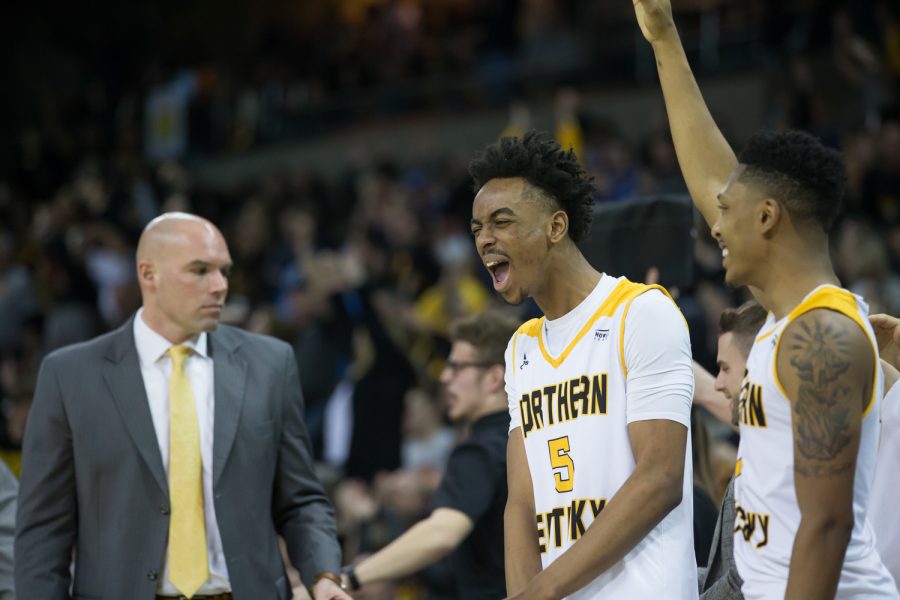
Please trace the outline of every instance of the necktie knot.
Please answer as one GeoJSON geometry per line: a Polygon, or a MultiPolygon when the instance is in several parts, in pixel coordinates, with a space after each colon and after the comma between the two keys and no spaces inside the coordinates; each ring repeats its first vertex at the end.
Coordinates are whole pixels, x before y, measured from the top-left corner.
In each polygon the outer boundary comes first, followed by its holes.
{"type": "Polygon", "coordinates": [[[170,357],[173,363],[173,367],[177,370],[182,370],[185,360],[191,353],[191,348],[184,345],[175,345],[177,346],[172,346],[168,349],[167,353],[170,357]]]}

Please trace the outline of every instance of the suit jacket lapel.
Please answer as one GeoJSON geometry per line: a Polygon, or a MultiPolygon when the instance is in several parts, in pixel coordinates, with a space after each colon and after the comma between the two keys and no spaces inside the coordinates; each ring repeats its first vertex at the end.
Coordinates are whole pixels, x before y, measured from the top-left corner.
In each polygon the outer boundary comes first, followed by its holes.
{"type": "Polygon", "coordinates": [[[132,318],[122,327],[114,333],[106,361],[103,366],[103,375],[112,395],[116,407],[140,454],[163,493],[169,495],[165,472],[159,450],[159,444],[153,424],[134,340],[132,318]]]}
{"type": "Polygon", "coordinates": [[[220,329],[208,336],[214,368],[214,432],[213,455],[213,486],[217,482],[221,475],[234,441],[244,398],[247,362],[236,353],[237,345],[233,337],[224,329],[220,329]]]}

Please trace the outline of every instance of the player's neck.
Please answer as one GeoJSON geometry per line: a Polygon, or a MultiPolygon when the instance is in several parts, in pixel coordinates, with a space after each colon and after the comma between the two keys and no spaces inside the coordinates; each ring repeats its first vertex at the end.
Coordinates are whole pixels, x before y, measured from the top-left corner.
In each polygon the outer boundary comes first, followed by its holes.
{"type": "Polygon", "coordinates": [[[775,318],[780,320],[788,314],[815,288],[825,284],[840,285],[829,256],[826,240],[821,248],[806,246],[794,247],[778,253],[778,260],[768,260],[758,286],[761,293],[759,300],[764,307],[773,312],[775,318]]]}
{"type": "Polygon", "coordinates": [[[568,248],[555,256],[547,270],[547,276],[539,294],[534,294],[534,299],[548,320],[554,320],[568,313],[582,302],[595,288],[602,274],[592,267],[573,243],[568,248]]]}

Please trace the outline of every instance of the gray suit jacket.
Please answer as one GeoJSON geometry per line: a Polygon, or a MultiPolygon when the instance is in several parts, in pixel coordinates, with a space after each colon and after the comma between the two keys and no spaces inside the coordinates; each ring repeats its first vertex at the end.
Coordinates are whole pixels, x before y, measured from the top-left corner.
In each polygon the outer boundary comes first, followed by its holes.
{"type": "MultiPolygon", "coordinates": [[[[54,352],[43,361],[24,439],[15,552],[16,589],[20,598],[41,599],[153,600],[161,576],[169,522],[168,488],[135,347],[131,320],[115,332],[54,352]],[[74,550],[74,582],[69,574],[74,550]]],[[[290,589],[277,546],[277,532],[286,539],[289,556],[307,584],[321,571],[338,571],[341,557],[335,530],[333,510],[314,474],[295,359],[288,344],[222,325],[207,337],[214,362],[214,396],[213,489],[216,514],[235,600],[289,599],[290,589]]]]}
{"type": "Polygon", "coordinates": [[[13,572],[13,548],[15,528],[15,519],[18,485],[17,480],[6,464],[0,461],[0,600],[15,600],[13,572]]]}
{"type": "Polygon", "coordinates": [[[742,600],[741,586],[743,582],[738,572],[734,561],[733,546],[733,539],[735,516],[734,489],[733,477],[726,489],[715,528],[707,565],[699,571],[700,596],[702,600],[742,600]]]}

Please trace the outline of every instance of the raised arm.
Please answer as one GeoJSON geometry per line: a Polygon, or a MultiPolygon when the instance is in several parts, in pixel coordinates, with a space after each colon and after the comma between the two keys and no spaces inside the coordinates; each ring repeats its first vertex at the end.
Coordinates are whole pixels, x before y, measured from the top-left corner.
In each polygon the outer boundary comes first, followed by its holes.
{"type": "Polygon", "coordinates": [[[517,428],[510,432],[507,450],[507,465],[508,497],[504,517],[504,529],[505,567],[507,594],[512,596],[524,590],[531,579],[539,573],[542,567],[540,558],[535,518],[534,493],[521,428],[517,428]]]}
{"type": "Polygon", "coordinates": [[[691,70],[674,23],[669,0],[634,0],[635,11],[641,30],[653,49],[679,164],[693,201],[711,227],[718,220],[717,196],[738,164],[735,154],[717,126],[707,107],[691,70]]]}
{"type": "Polygon", "coordinates": [[[776,359],[777,376],[792,404],[795,489],[801,516],[791,555],[786,598],[809,600],[834,598],[846,550],[854,526],[853,503],[853,488],[862,416],[871,398],[875,355],[863,330],[846,316],[826,309],[815,309],[799,317],[784,330],[776,359]]]}

